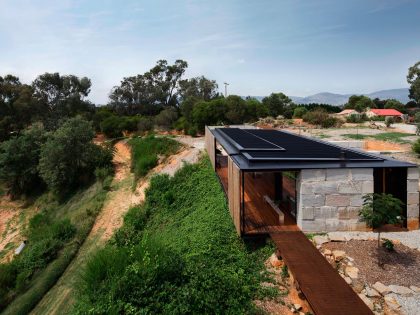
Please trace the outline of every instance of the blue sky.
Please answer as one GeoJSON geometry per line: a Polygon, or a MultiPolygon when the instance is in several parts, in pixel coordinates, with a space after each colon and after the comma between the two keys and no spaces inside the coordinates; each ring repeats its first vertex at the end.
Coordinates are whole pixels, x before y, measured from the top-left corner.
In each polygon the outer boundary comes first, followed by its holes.
{"type": "Polygon", "coordinates": [[[31,82],[37,75],[49,71],[90,77],[93,84],[90,100],[99,103],[106,103],[110,89],[124,77],[141,73],[151,68],[158,59],[183,59],[189,62],[188,76],[204,75],[217,81],[222,91],[224,81],[230,82],[229,93],[243,95],[266,95],[272,92],[282,91],[289,95],[304,96],[325,91],[340,93],[367,93],[382,89],[406,87],[407,68],[420,59],[420,0],[354,0],[350,1],[336,0],[289,0],[235,0],[213,1],[185,0],[174,1],[154,0],[145,1],[75,0],[0,0],[0,75],[11,73],[19,76],[24,82],[31,82]]]}

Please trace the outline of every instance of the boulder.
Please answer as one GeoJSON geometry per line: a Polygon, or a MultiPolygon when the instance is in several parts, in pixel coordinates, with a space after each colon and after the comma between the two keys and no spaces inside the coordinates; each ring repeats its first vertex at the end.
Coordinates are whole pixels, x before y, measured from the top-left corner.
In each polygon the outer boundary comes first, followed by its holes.
{"type": "Polygon", "coordinates": [[[270,257],[269,259],[270,263],[273,267],[280,267],[284,264],[283,263],[282,261],[278,259],[277,255],[274,252],[270,257]]]}
{"type": "Polygon", "coordinates": [[[374,289],[367,286],[366,289],[366,296],[371,297],[380,297],[381,295],[379,292],[374,289]]]}
{"type": "Polygon", "coordinates": [[[345,252],[340,250],[335,250],[331,252],[333,253],[332,254],[335,260],[336,261],[340,261],[345,258],[345,252]]]}
{"type": "Polygon", "coordinates": [[[326,236],[319,235],[315,235],[313,238],[313,242],[314,241],[316,245],[321,245],[325,243],[329,242],[329,238],[326,236]]]}
{"type": "Polygon", "coordinates": [[[386,286],[380,282],[376,282],[372,287],[378,292],[382,295],[384,296],[392,291],[390,289],[388,286],[386,286]]]}
{"type": "Polygon", "coordinates": [[[328,249],[325,249],[323,253],[324,253],[325,256],[329,256],[332,255],[332,251],[328,249]]]}
{"type": "Polygon", "coordinates": [[[393,310],[397,310],[401,307],[400,305],[395,298],[390,295],[388,295],[384,297],[384,300],[387,306],[393,310]]]}
{"type": "Polygon", "coordinates": [[[416,286],[410,286],[410,288],[413,292],[418,293],[420,293],[420,288],[416,286]]]}
{"type": "Polygon", "coordinates": [[[409,295],[413,294],[413,291],[406,287],[397,285],[390,285],[389,288],[393,293],[406,296],[409,295]]]}
{"type": "Polygon", "coordinates": [[[329,235],[329,238],[331,242],[343,242],[347,241],[346,237],[342,235],[335,234],[331,233],[333,234],[329,235]]]}
{"type": "Polygon", "coordinates": [[[347,284],[351,285],[352,283],[352,279],[349,277],[344,277],[344,281],[345,280],[347,284]]]}
{"type": "Polygon", "coordinates": [[[352,279],[356,279],[358,278],[358,274],[359,270],[357,267],[351,266],[347,266],[345,269],[345,274],[352,279]]]}

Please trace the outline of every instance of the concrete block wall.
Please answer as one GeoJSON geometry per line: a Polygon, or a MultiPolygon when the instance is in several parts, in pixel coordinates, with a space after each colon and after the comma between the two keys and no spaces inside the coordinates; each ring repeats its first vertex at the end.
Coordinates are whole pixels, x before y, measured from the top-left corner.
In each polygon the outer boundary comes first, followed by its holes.
{"type": "Polygon", "coordinates": [[[407,229],[412,230],[419,229],[419,168],[408,168],[407,173],[407,229]]]}
{"type": "Polygon", "coordinates": [[[373,168],[360,168],[354,169],[348,168],[346,169],[313,169],[301,170],[297,182],[297,203],[298,211],[297,224],[303,231],[312,232],[318,232],[358,230],[366,230],[366,224],[360,221],[358,214],[363,202],[363,195],[369,193],[374,193],[373,168]]]}

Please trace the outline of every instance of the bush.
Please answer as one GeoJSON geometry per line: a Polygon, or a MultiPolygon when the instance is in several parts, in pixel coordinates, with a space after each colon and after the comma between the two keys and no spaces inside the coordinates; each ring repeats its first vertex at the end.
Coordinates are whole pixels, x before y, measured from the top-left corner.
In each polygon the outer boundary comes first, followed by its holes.
{"type": "Polygon", "coordinates": [[[148,131],[152,131],[154,126],[153,120],[149,118],[143,117],[138,121],[137,127],[138,131],[138,132],[142,134],[148,131]]]}
{"type": "Polygon", "coordinates": [[[328,113],[325,110],[321,109],[316,109],[318,110],[311,111],[307,113],[303,116],[303,121],[307,122],[314,125],[318,125],[322,127],[323,128],[329,128],[334,126],[338,124],[338,120],[334,117],[330,117],[328,113]]]}
{"type": "Polygon", "coordinates": [[[391,126],[394,122],[394,118],[392,117],[387,116],[385,119],[385,124],[387,128],[391,127],[391,126]]]}
{"type": "Polygon", "coordinates": [[[366,114],[351,114],[346,118],[346,122],[351,123],[361,123],[368,120],[366,114]]]}
{"type": "Polygon", "coordinates": [[[418,155],[420,155],[420,139],[417,139],[416,142],[413,143],[412,148],[413,152],[417,154],[418,155]]]}
{"type": "Polygon", "coordinates": [[[98,146],[92,143],[94,135],[94,131],[90,123],[79,117],[70,119],[66,122],[53,134],[48,139],[45,144],[42,144],[39,165],[39,171],[42,178],[53,192],[60,194],[67,192],[74,188],[86,183],[93,178],[95,168],[108,166],[111,164],[113,151],[109,149],[98,146]]]}
{"type": "Polygon", "coordinates": [[[383,239],[383,241],[382,246],[387,250],[391,252],[394,251],[394,245],[392,241],[388,239],[383,239]]]}
{"type": "Polygon", "coordinates": [[[156,125],[162,128],[166,129],[170,129],[177,119],[178,117],[178,113],[176,109],[174,108],[169,108],[162,110],[154,119],[156,125]]]}
{"type": "Polygon", "coordinates": [[[301,107],[296,107],[294,110],[293,114],[293,118],[302,118],[308,111],[306,107],[300,106],[301,107]]]}

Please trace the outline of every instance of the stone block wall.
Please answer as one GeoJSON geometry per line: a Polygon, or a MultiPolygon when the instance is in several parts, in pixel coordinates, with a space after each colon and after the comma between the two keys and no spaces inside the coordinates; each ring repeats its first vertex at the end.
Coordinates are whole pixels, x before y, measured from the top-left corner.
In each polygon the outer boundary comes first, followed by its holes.
{"type": "Polygon", "coordinates": [[[360,222],[358,214],[363,202],[363,194],[372,193],[374,189],[373,168],[360,168],[354,169],[348,168],[346,169],[313,169],[301,170],[297,182],[297,203],[298,211],[297,224],[303,231],[312,232],[318,232],[358,230],[366,230],[366,223],[360,222]]]}
{"type": "Polygon", "coordinates": [[[407,229],[412,230],[419,229],[419,172],[418,168],[408,168],[407,173],[407,229]]]}

